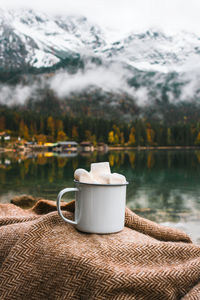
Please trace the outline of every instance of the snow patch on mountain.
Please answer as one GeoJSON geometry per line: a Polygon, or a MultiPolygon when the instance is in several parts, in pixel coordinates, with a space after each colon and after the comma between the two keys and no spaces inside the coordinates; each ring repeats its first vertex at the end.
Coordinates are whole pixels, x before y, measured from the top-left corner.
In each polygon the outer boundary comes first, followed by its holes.
{"type": "Polygon", "coordinates": [[[195,54],[200,54],[200,39],[193,33],[184,32],[174,35],[167,35],[160,31],[155,29],[151,29],[144,32],[133,32],[126,36],[119,38],[118,33],[105,28],[101,28],[97,25],[92,23],[83,16],[50,16],[43,13],[25,9],[19,10],[0,10],[1,22],[2,27],[0,30],[1,41],[5,39],[5,27],[9,27],[10,31],[10,35],[6,37],[7,41],[7,48],[11,47],[13,42],[13,34],[16,35],[23,44],[24,48],[27,52],[26,62],[30,59],[29,64],[38,68],[53,65],[52,55],[56,57],[54,64],[61,60],[70,54],[91,55],[99,57],[106,60],[107,59],[125,63],[145,71],[149,70],[153,70],[166,73],[166,72],[175,71],[190,60],[191,56],[195,54]],[[39,56],[38,60],[41,64],[34,64],[37,53],[39,56]],[[30,43],[27,45],[27,40],[33,41],[32,46],[30,50],[30,43]],[[41,51],[45,52],[41,60],[41,51]],[[50,59],[49,65],[46,61],[50,59]]]}
{"type": "Polygon", "coordinates": [[[186,101],[200,97],[199,81],[200,77],[200,39],[197,35],[187,32],[179,32],[179,34],[169,35],[155,28],[140,32],[131,32],[123,37],[114,31],[106,28],[101,28],[83,16],[52,16],[36,11],[26,9],[18,10],[0,10],[0,71],[14,70],[26,73],[34,68],[42,72],[49,71],[49,67],[61,68],[51,79],[49,83],[61,98],[69,93],[94,86],[102,89],[122,93],[127,93],[137,100],[140,105],[161,99],[171,102],[186,101]],[[67,69],[70,64],[75,67],[72,71],[67,69]]]}
{"type": "Polygon", "coordinates": [[[30,58],[28,56],[27,61],[29,63],[34,67],[37,68],[46,67],[44,68],[50,67],[54,65],[60,61],[59,58],[58,58],[53,55],[49,53],[45,53],[44,51],[37,49],[36,48],[33,54],[30,58]]]}

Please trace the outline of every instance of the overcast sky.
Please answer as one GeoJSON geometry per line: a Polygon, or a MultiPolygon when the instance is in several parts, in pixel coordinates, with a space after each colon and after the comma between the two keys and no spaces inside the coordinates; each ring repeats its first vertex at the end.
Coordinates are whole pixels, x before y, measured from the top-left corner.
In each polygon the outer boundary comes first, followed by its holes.
{"type": "Polygon", "coordinates": [[[106,27],[113,28],[122,32],[128,32],[134,30],[140,30],[144,28],[151,27],[161,28],[166,31],[170,31],[185,30],[194,32],[200,34],[200,19],[199,15],[200,11],[200,0],[0,0],[1,7],[22,7],[22,6],[34,8],[48,13],[57,14],[80,14],[88,17],[97,23],[106,27]]]}

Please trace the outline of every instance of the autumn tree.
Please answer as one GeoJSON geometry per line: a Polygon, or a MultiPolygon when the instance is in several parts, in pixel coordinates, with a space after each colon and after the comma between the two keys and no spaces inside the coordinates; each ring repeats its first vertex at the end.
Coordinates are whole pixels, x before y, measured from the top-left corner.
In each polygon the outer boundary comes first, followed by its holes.
{"type": "Polygon", "coordinates": [[[122,131],[120,134],[120,143],[123,147],[125,143],[124,133],[122,131]]]}
{"type": "Polygon", "coordinates": [[[53,138],[55,135],[55,122],[52,116],[49,116],[47,120],[47,127],[49,135],[51,135],[53,138]]]}
{"type": "Polygon", "coordinates": [[[86,140],[91,141],[91,137],[92,135],[90,130],[85,130],[85,136],[86,140]]]}
{"type": "Polygon", "coordinates": [[[63,133],[63,121],[59,119],[60,120],[55,120],[55,124],[56,130],[57,135],[59,134],[57,133],[62,131],[63,133]]]}
{"type": "Polygon", "coordinates": [[[27,126],[24,122],[24,120],[21,120],[19,126],[19,132],[20,136],[27,140],[29,139],[29,131],[27,126]]]}
{"type": "Polygon", "coordinates": [[[153,145],[155,144],[154,140],[155,134],[154,130],[152,129],[150,123],[147,123],[146,133],[147,139],[147,144],[149,145],[153,145]]]}
{"type": "Polygon", "coordinates": [[[200,145],[200,131],[199,131],[196,137],[195,144],[196,145],[200,145]]]}
{"type": "Polygon", "coordinates": [[[135,134],[135,127],[133,126],[130,131],[128,143],[130,145],[135,145],[136,141],[135,134]]]}
{"type": "Polygon", "coordinates": [[[114,135],[114,144],[117,144],[115,145],[119,144],[120,138],[121,137],[121,133],[119,127],[115,124],[113,125],[114,135]]]}
{"type": "Polygon", "coordinates": [[[5,120],[6,121],[4,116],[1,116],[0,119],[0,131],[3,131],[5,128],[5,122],[6,124],[5,120]]]}
{"type": "Polygon", "coordinates": [[[195,126],[193,125],[195,124],[192,124],[190,129],[191,143],[193,146],[195,143],[197,132],[197,130],[195,126]]]}
{"type": "Polygon", "coordinates": [[[60,130],[57,135],[57,141],[66,141],[67,140],[67,136],[65,132],[61,130],[60,130]]]}
{"type": "Polygon", "coordinates": [[[39,134],[41,135],[36,135],[36,139],[39,145],[40,144],[41,145],[45,143],[47,139],[47,137],[43,134],[39,134]]]}
{"type": "Polygon", "coordinates": [[[115,141],[114,136],[114,131],[110,131],[108,135],[108,140],[109,144],[114,144],[115,141]]]}
{"type": "Polygon", "coordinates": [[[167,145],[171,145],[172,143],[172,139],[171,128],[167,128],[167,145]]]}
{"type": "Polygon", "coordinates": [[[119,144],[119,137],[117,133],[115,133],[114,136],[114,143],[115,145],[119,144]]]}
{"type": "Polygon", "coordinates": [[[77,141],[79,136],[78,133],[77,126],[73,126],[72,129],[72,140],[73,138],[76,142],[77,141]]]}
{"type": "Polygon", "coordinates": [[[94,146],[96,146],[96,142],[97,144],[96,139],[96,135],[94,134],[92,134],[90,130],[86,130],[85,132],[85,136],[86,140],[91,141],[89,142],[93,143],[94,146]]]}
{"type": "Polygon", "coordinates": [[[44,122],[43,118],[40,118],[40,122],[39,125],[40,123],[39,128],[39,133],[42,133],[40,134],[44,133],[44,122]]]}
{"type": "Polygon", "coordinates": [[[30,129],[30,135],[33,136],[37,134],[36,124],[33,122],[31,122],[30,129]]]}
{"type": "Polygon", "coordinates": [[[27,140],[29,139],[29,131],[27,125],[25,125],[24,128],[24,139],[27,140]]]}
{"type": "Polygon", "coordinates": [[[21,120],[19,126],[19,134],[22,138],[24,134],[24,127],[25,125],[23,120],[21,120]]]}

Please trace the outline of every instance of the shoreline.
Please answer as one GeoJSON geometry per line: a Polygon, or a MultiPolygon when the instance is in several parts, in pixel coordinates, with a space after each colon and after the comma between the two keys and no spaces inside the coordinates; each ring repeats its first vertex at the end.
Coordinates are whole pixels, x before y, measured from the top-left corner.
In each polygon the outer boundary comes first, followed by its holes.
{"type": "Polygon", "coordinates": [[[121,146],[117,147],[112,146],[108,146],[108,150],[116,150],[120,151],[121,150],[138,150],[136,151],[145,150],[191,150],[200,149],[200,146],[142,146],[132,147],[128,146],[123,147],[121,146]]]}
{"type": "MultiPolygon", "coordinates": [[[[95,151],[101,152],[116,151],[127,151],[129,150],[138,151],[161,150],[200,150],[200,146],[136,146],[138,147],[132,146],[107,146],[107,149],[103,150],[101,150],[96,147],[95,146],[93,151],[79,151],[81,150],[75,151],[66,151],[62,152],[82,153],[92,153],[95,151]]],[[[44,149],[38,150],[30,150],[30,149],[27,151],[19,151],[9,148],[0,147],[0,153],[16,153],[25,152],[26,154],[29,153],[47,153],[50,151],[45,151],[44,149]]]]}

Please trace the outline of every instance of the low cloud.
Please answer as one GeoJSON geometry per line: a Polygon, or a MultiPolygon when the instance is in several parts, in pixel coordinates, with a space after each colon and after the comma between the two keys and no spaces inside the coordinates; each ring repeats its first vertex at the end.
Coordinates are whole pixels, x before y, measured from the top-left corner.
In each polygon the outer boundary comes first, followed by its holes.
{"type": "Polygon", "coordinates": [[[182,101],[188,101],[193,100],[196,96],[196,98],[200,96],[200,85],[199,87],[200,79],[200,66],[199,55],[193,55],[184,65],[180,71],[182,71],[180,78],[184,83],[183,88],[182,86],[181,97],[182,101]]]}
{"type": "Polygon", "coordinates": [[[39,100],[42,96],[40,92],[50,88],[53,90],[58,97],[58,98],[63,99],[67,97],[72,93],[79,93],[83,91],[89,91],[96,88],[108,92],[119,94],[126,94],[135,100],[139,106],[143,107],[146,106],[153,105],[155,99],[162,99],[163,95],[163,90],[166,89],[165,93],[170,103],[177,104],[181,101],[188,102],[197,100],[200,94],[199,82],[200,78],[199,64],[195,59],[193,63],[185,66],[176,77],[167,81],[168,74],[155,73],[155,76],[149,78],[146,72],[142,75],[135,74],[135,78],[139,82],[138,87],[129,86],[128,82],[134,75],[133,71],[127,69],[127,68],[116,62],[111,63],[108,65],[97,66],[93,64],[87,64],[84,70],[80,70],[75,74],[71,74],[66,71],[59,71],[49,79],[42,75],[38,76],[32,83],[28,83],[25,85],[19,84],[15,86],[4,84],[0,84],[0,103],[10,106],[15,105],[23,105],[30,98],[39,100]],[[177,91],[173,89],[177,84],[181,94],[177,95],[177,91]]]}
{"type": "Polygon", "coordinates": [[[12,7],[10,8],[23,7],[29,7],[53,14],[81,14],[90,18],[104,26],[113,28],[119,30],[117,31],[129,32],[134,29],[144,29],[153,26],[157,26],[161,27],[165,30],[169,30],[173,32],[179,30],[191,30],[198,33],[200,32],[200,21],[199,16],[200,4],[199,0],[189,0],[191,1],[175,0],[162,1],[158,0],[137,0],[133,1],[129,0],[120,0],[116,1],[112,0],[107,1],[105,0],[59,0],[55,1],[39,0],[1,0],[1,6],[12,7]]]}
{"type": "Polygon", "coordinates": [[[93,86],[102,89],[106,91],[113,91],[117,93],[124,92],[132,93],[131,89],[127,82],[127,78],[128,74],[125,74],[124,69],[116,65],[109,67],[110,68],[91,66],[87,67],[87,69],[83,71],[78,71],[76,74],[72,75],[67,72],[59,72],[51,79],[49,83],[51,88],[56,92],[59,97],[64,97],[68,95],[72,92],[79,92],[93,86]]]}
{"type": "Polygon", "coordinates": [[[148,103],[148,91],[147,87],[143,87],[137,88],[131,87],[128,83],[128,79],[132,76],[131,72],[117,64],[114,64],[108,68],[103,66],[99,67],[90,66],[85,70],[72,75],[66,72],[59,72],[50,80],[49,84],[51,88],[55,91],[58,97],[62,98],[71,94],[69,93],[80,92],[86,90],[92,87],[99,88],[105,91],[120,94],[125,93],[137,101],[138,105],[143,106],[148,103]]]}
{"type": "Polygon", "coordinates": [[[24,86],[20,84],[18,85],[15,86],[15,87],[7,85],[0,85],[0,103],[3,104],[10,106],[15,104],[19,104],[21,105],[25,103],[30,97],[34,88],[34,86],[24,86]]]}

